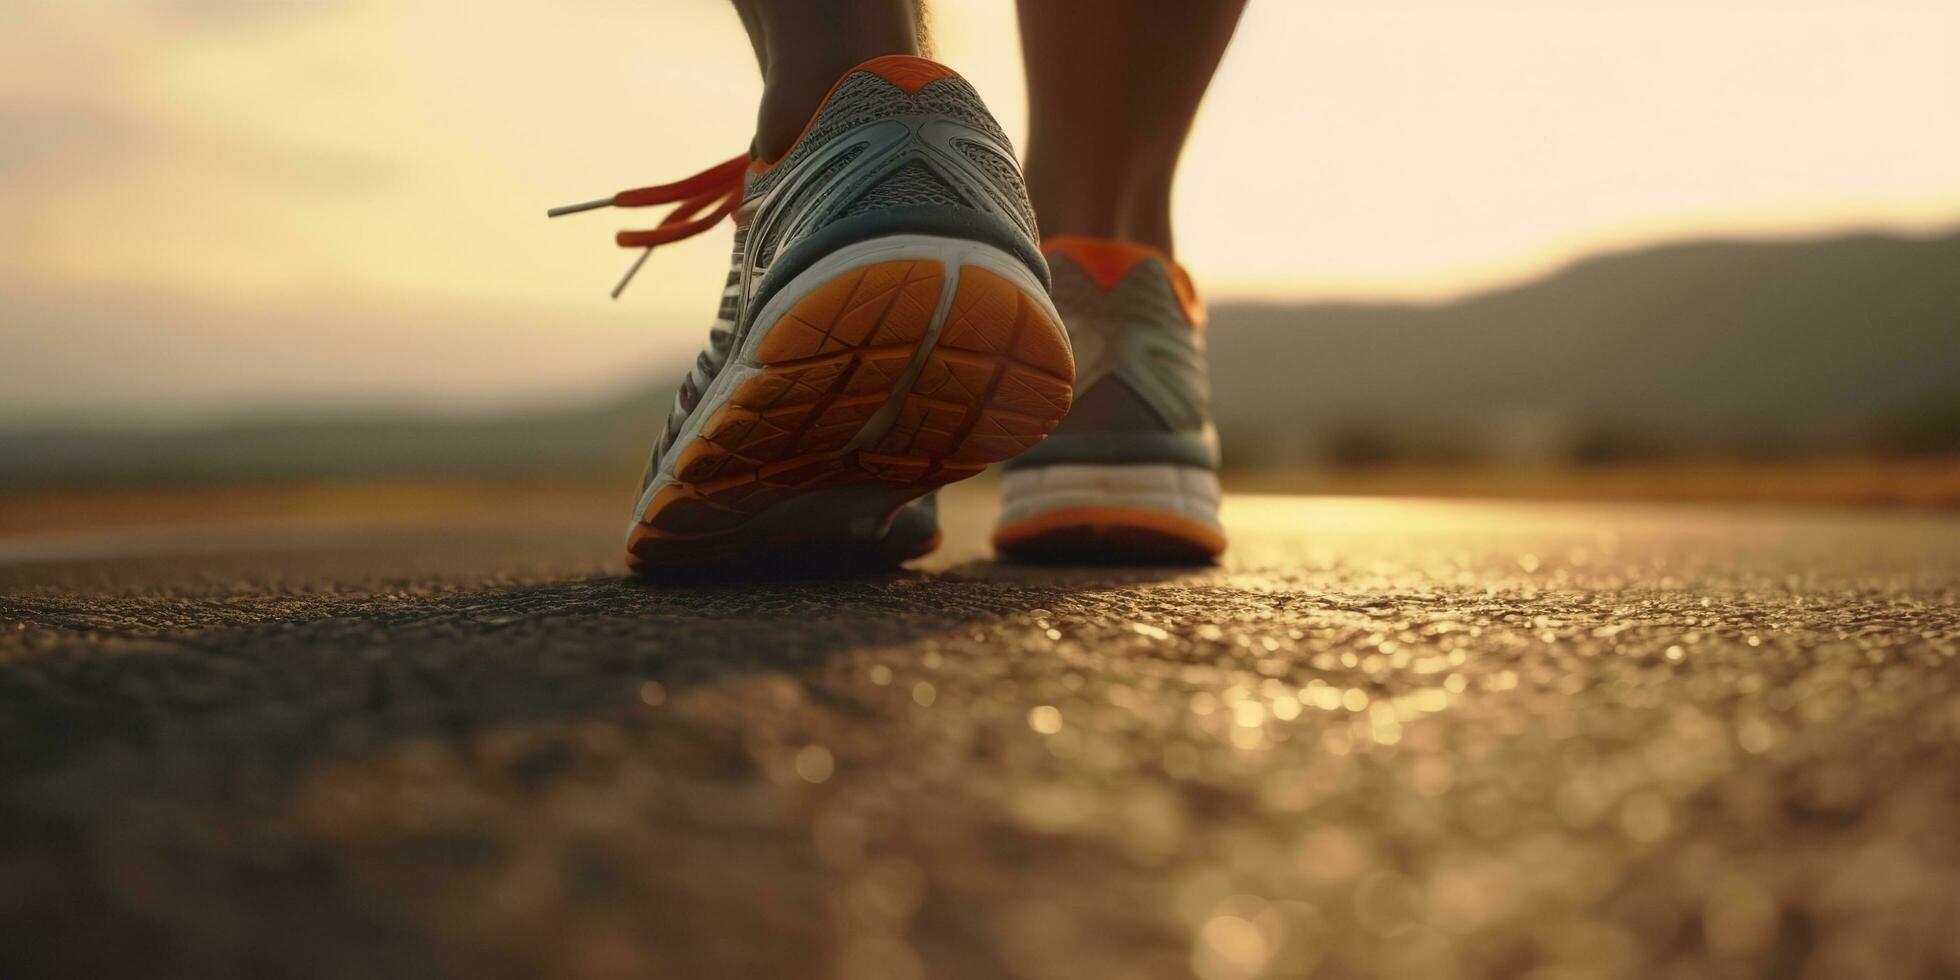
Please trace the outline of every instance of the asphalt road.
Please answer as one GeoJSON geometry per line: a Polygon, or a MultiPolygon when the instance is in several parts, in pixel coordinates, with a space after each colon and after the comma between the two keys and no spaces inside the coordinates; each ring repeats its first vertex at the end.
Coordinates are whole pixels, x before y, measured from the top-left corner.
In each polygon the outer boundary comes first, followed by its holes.
{"type": "Polygon", "coordinates": [[[654,587],[617,575],[611,521],[529,513],[456,527],[269,528],[0,540],[0,977],[149,977],[1204,977],[1952,977],[1960,964],[1960,518],[1912,513],[1236,498],[1227,510],[1236,548],[1220,570],[1022,569],[984,561],[985,504],[971,491],[954,500],[950,549],[913,573],[837,581],[654,587]]]}

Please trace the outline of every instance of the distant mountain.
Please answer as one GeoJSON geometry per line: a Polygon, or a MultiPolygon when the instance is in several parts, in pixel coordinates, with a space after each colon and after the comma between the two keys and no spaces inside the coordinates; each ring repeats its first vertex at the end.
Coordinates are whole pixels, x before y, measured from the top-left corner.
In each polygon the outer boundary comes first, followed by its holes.
{"type": "Polygon", "coordinates": [[[1926,239],[1862,236],[1807,242],[1681,244],[1591,258],[1532,283],[1434,307],[1371,305],[1233,306],[1217,309],[1209,335],[1221,431],[1251,445],[1377,439],[1493,450],[1599,450],[1826,451],[1867,446],[1874,440],[1941,438],[1921,430],[1960,418],[1960,233],[1926,239]]]}
{"type": "MultiPolygon", "coordinates": [[[[1960,233],[1922,239],[1869,235],[1803,242],[1704,242],[1589,258],[1535,282],[1437,306],[1339,304],[1219,306],[1208,332],[1220,428],[1232,462],[1362,461],[1388,457],[1578,459],[1688,452],[1779,455],[1895,448],[1960,448],[1960,233]]],[[[673,389],[664,383],[630,397],[575,410],[463,422],[403,418],[272,421],[185,433],[62,432],[0,433],[0,484],[392,475],[599,475],[634,471],[664,415],[673,389]]]]}
{"type": "Polygon", "coordinates": [[[672,402],[672,388],[652,389],[586,408],[462,421],[415,418],[332,418],[299,421],[279,420],[186,431],[87,431],[0,433],[0,484],[190,482],[210,480],[470,476],[550,480],[636,473],[672,402]]]}

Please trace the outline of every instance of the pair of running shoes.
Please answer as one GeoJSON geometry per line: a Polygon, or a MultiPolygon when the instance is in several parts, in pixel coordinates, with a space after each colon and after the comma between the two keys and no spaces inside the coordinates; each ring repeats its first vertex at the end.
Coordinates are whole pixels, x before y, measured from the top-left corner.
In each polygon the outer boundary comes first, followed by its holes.
{"type": "Polygon", "coordinates": [[[675,205],[657,229],[619,233],[620,246],[646,249],[706,230],[732,214],[737,228],[731,266],[710,340],[682,384],[644,474],[626,544],[628,565],[645,572],[753,563],[891,565],[924,555],[940,543],[934,490],[1005,461],[1003,512],[992,542],[1003,556],[1028,560],[1186,562],[1214,559],[1227,546],[1219,520],[1218,452],[1203,356],[1204,310],[1185,271],[1161,251],[1134,243],[1078,237],[1040,238],[1010,143],[971,85],[941,64],[911,56],[886,56],[858,65],[837,82],[790,151],[772,163],[737,158],[683,181],[555,210],[553,215],[605,206],[675,205]]]}

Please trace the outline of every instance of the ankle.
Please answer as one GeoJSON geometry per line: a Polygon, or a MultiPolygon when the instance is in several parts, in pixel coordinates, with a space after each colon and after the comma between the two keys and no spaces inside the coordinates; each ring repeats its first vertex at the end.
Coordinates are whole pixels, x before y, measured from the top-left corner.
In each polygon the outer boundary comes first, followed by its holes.
{"type": "Polygon", "coordinates": [[[1144,246],[1170,256],[1175,255],[1167,207],[1145,213],[1088,207],[1044,207],[1037,201],[1036,215],[1043,240],[1066,238],[1099,240],[1144,246]]]}
{"type": "Polygon", "coordinates": [[[1122,238],[1122,222],[1117,209],[1113,207],[1097,207],[1098,202],[1050,195],[1030,195],[1041,234],[1044,239],[1061,237],[1114,240],[1122,238]]]}
{"type": "Polygon", "coordinates": [[[764,162],[778,159],[792,147],[835,83],[855,66],[885,54],[919,55],[918,27],[909,13],[911,4],[870,3],[835,0],[810,4],[795,24],[771,24],[777,31],[794,31],[795,43],[771,44],[769,62],[764,69],[765,83],[752,153],[764,162]]]}
{"type": "Polygon", "coordinates": [[[1168,185],[1161,181],[1140,181],[1120,172],[1051,169],[1043,166],[1038,159],[1031,159],[1025,175],[1043,238],[1074,237],[1125,242],[1146,246],[1173,255],[1168,185]]]}
{"type": "Polygon", "coordinates": [[[1174,259],[1176,255],[1171,227],[1168,204],[1158,208],[1144,209],[1132,215],[1125,225],[1122,240],[1151,247],[1174,259]]]}

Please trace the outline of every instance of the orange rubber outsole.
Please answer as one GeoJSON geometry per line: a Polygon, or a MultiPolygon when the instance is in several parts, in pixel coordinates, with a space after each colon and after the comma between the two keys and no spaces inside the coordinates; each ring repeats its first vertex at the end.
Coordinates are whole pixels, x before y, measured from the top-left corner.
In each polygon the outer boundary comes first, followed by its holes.
{"type": "Polygon", "coordinates": [[[809,292],[775,322],[753,355],[761,371],[745,380],[713,414],[674,462],[674,481],[654,494],[628,538],[628,562],[636,567],[717,562],[736,557],[755,541],[744,540],[743,528],[774,505],[813,491],[852,486],[876,487],[901,506],[939,486],[978,474],[989,464],[1012,457],[1043,439],[1065,417],[1072,397],[1073,363],[1063,331],[1041,304],[1008,278],[977,265],[962,264],[943,326],[935,339],[931,329],[948,272],[937,259],[901,259],[854,267],[809,292]],[[929,342],[913,382],[901,392],[900,385],[929,342]],[[882,416],[890,420],[881,433],[867,431],[882,416]]]}
{"type": "Polygon", "coordinates": [[[999,554],[1020,560],[1049,562],[1118,563],[1161,562],[1175,564],[1206,563],[1214,560],[1227,549],[1227,540],[1218,530],[1195,520],[1166,512],[1123,507],[1091,507],[1063,508],[1005,524],[995,531],[991,543],[999,554]]]}

